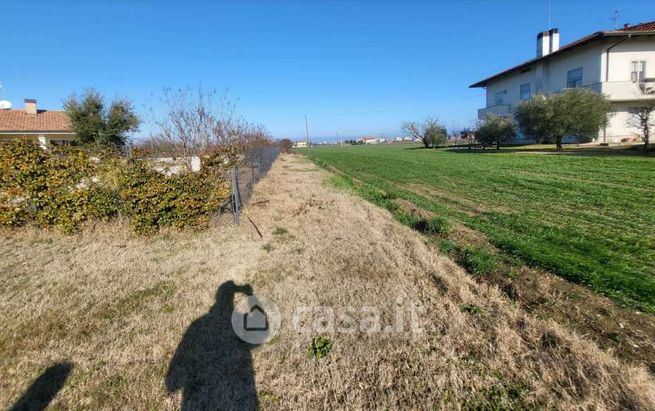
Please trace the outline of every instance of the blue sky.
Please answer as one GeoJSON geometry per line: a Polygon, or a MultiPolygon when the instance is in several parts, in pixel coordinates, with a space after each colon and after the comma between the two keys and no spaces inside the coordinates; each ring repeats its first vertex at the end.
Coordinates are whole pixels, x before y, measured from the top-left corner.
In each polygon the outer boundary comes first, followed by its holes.
{"type": "MultiPolygon", "coordinates": [[[[237,111],[251,121],[264,124],[277,138],[304,136],[304,113],[309,116],[310,134],[314,137],[398,134],[402,120],[419,120],[431,114],[439,117],[450,129],[470,125],[484,102],[483,89],[468,89],[469,84],[534,56],[536,33],[548,28],[548,0],[520,1],[198,1],[25,1],[0,0],[0,83],[5,84],[0,96],[21,107],[23,98],[36,98],[40,108],[59,109],[65,96],[92,86],[108,96],[128,96],[141,112],[146,112],[166,85],[175,88],[202,83],[205,88],[226,90],[237,103],[237,111]]],[[[552,0],[552,26],[560,29],[562,45],[597,30],[611,29],[613,10],[621,9],[620,23],[655,20],[653,1],[578,1],[552,0]]]]}

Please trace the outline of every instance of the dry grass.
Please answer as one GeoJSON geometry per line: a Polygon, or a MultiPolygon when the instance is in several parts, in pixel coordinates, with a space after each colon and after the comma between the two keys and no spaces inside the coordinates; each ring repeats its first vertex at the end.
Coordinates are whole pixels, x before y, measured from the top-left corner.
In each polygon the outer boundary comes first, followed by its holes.
{"type": "Polygon", "coordinates": [[[3,232],[0,241],[0,324],[0,406],[10,406],[45,369],[56,362],[70,361],[74,367],[52,404],[65,408],[177,409],[185,396],[185,406],[286,408],[519,408],[532,407],[617,409],[654,409],[655,383],[644,369],[623,365],[591,343],[553,324],[534,319],[512,305],[497,288],[476,283],[450,260],[437,254],[420,235],[394,221],[388,212],[321,183],[327,175],[299,156],[287,156],[275,164],[269,176],[256,187],[253,202],[269,200],[245,210],[265,236],[262,240],[245,218],[240,228],[220,223],[205,232],[170,233],[143,239],[118,226],[97,228],[71,238],[28,230],[3,232]],[[392,316],[398,300],[419,302],[424,308],[422,334],[329,334],[334,346],[327,356],[319,360],[308,358],[307,348],[315,334],[295,331],[288,320],[296,306],[381,307],[384,320],[392,316]],[[231,284],[250,285],[255,292],[276,301],[284,315],[280,334],[265,345],[250,350],[232,337],[225,319],[231,303],[221,298],[243,290],[231,284]]]}

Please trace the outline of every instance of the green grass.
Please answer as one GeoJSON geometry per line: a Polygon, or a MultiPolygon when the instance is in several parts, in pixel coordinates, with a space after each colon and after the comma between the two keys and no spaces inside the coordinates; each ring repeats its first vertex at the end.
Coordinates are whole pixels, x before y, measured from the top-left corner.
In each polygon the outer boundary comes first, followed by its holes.
{"type": "Polygon", "coordinates": [[[281,236],[287,234],[288,232],[288,230],[286,228],[282,227],[276,227],[273,232],[273,235],[281,236]]]}
{"type": "Polygon", "coordinates": [[[331,182],[335,185],[354,190],[366,199],[391,211],[397,219],[410,226],[423,223],[399,210],[393,199],[403,199],[438,216],[447,233],[450,222],[461,223],[482,233],[507,257],[531,266],[547,270],[575,282],[580,283],[621,302],[646,311],[655,312],[655,157],[636,155],[634,151],[607,150],[607,156],[600,150],[549,154],[503,150],[496,152],[429,150],[407,145],[332,147],[310,149],[302,151],[320,165],[336,169],[340,175],[331,182]]]}
{"type": "Polygon", "coordinates": [[[455,250],[455,260],[470,273],[476,275],[485,275],[494,273],[499,269],[500,263],[495,255],[489,250],[483,247],[472,247],[468,246],[455,250]]]}

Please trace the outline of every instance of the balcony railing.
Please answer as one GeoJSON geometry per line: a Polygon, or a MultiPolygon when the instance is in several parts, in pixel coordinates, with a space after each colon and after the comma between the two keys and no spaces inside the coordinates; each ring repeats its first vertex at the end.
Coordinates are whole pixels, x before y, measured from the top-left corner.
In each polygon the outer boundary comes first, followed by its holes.
{"type": "Polygon", "coordinates": [[[597,92],[605,94],[611,101],[624,101],[655,99],[655,78],[647,78],[640,81],[621,81],[603,82],[595,83],[583,86],[591,89],[597,92]]]}
{"type": "Polygon", "coordinates": [[[487,114],[492,114],[498,116],[508,116],[512,114],[512,106],[509,104],[503,104],[491,106],[484,108],[478,110],[478,119],[483,120],[487,114]]]}

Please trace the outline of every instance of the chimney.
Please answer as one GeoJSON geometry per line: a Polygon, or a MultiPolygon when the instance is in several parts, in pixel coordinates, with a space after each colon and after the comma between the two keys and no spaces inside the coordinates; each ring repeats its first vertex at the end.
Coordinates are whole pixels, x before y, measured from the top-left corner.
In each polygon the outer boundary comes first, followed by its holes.
{"type": "Polygon", "coordinates": [[[549,30],[550,40],[549,53],[552,53],[558,51],[560,46],[560,40],[559,29],[555,28],[549,30]]]}
{"type": "Polygon", "coordinates": [[[37,114],[37,109],[36,100],[34,99],[26,99],[24,100],[25,104],[25,112],[26,114],[35,115],[37,114]]]}
{"type": "Polygon", "coordinates": [[[550,52],[550,32],[544,31],[546,32],[540,32],[537,37],[537,58],[540,58],[549,54],[550,52]]]}

